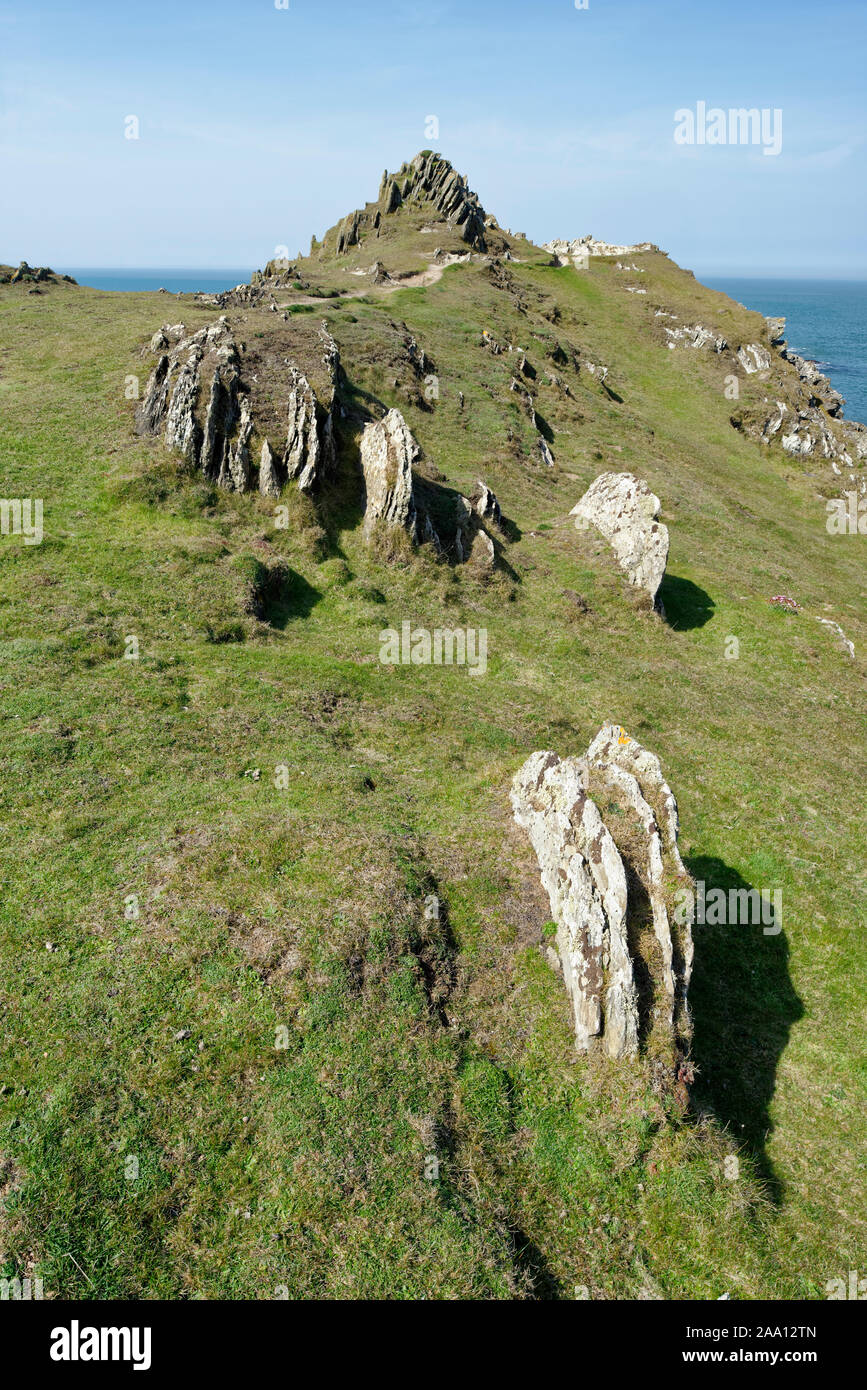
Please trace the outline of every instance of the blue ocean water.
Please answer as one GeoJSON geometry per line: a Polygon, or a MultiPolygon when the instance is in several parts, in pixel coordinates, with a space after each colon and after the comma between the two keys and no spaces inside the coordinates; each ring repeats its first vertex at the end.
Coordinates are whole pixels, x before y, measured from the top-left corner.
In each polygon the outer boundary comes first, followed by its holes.
{"type": "Polygon", "coordinates": [[[764,279],[700,277],[709,287],[722,291],[740,303],[765,315],[786,317],[786,338],[791,349],[807,358],[814,359],[846,401],[844,417],[867,423],[867,281],[764,279]]]}
{"type": "Polygon", "coordinates": [[[116,291],[154,291],[163,288],[173,293],[202,291],[208,293],[215,293],[230,289],[241,283],[249,283],[252,272],[252,267],[202,270],[181,268],[147,269],[129,269],[62,266],[55,268],[58,273],[70,275],[80,284],[103,290],[116,291]]]}

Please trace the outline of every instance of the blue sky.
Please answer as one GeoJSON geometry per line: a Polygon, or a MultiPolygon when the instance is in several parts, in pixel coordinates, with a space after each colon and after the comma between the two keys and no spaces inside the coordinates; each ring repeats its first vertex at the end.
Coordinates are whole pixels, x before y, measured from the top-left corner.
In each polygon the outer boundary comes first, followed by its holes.
{"type": "Polygon", "coordinates": [[[263,264],[283,244],[293,253],[351,209],[374,197],[382,171],[431,146],[453,161],[502,223],[539,241],[588,233],[614,241],[653,240],[698,274],[798,275],[867,278],[867,4],[862,0],[591,0],[583,11],[571,0],[289,0],[285,10],[270,0],[148,0],[4,3],[0,2],[0,261],[79,266],[251,267],[263,264]],[[783,151],[772,158],[753,145],[676,145],[675,111],[708,105],[782,110],[783,151]],[[139,140],[124,138],[126,116],[139,118],[139,140]],[[425,135],[429,116],[439,119],[439,138],[425,135]]]}

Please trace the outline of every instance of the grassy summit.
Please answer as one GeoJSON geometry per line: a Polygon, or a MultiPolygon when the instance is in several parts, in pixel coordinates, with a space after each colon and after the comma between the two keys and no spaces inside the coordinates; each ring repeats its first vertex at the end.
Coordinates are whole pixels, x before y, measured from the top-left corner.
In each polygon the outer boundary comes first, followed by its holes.
{"type": "Polygon", "coordinates": [[[4,893],[0,918],[0,1277],[41,1273],[47,1294],[69,1298],[478,1297],[823,1297],[827,1280],[864,1265],[864,838],[865,538],[827,534],[825,500],[846,485],[824,459],[794,458],[742,428],[768,397],[796,399],[793,370],[776,359],[767,379],[733,370],[730,355],[667,344],[665,325],[704,325],[729,343],[770,346],[766,323],[653,251],[572,269],[481,214],[471,242],[414,180],[413,162],[353,221],[353,214],[291,266],[271,265],[247,297],[104,293],[60,282],[0,284],[0,494],[45,499],[43,544],[1,536],[4,893]],[[657,752],[680,805],[682,853],[707,886],[783,889],[783,928],[696,926],[694,1084],[686,1113],[655,1082],[651,1067],[575,1059],[564,984],[545,959],[551,924],[534,857],[508,806],[510,780],[534,748],[579,754],[609,717],[657,752]],[[303,354],[320,319],[338,343],[344,375],[336,476],[314,496],[222,492],[132,425],[153,359],[141,350],[164,321],[202,328],[222,312],[244,348],[242,365],[263,402],[286,354],[303,354]],[[362,540],[358,437],[365,422],[398,407],[422,449],[418,477],[442,495],[493,487],[505,518],[494,577],[407,544],[389,553],[362,540]],[[672,540],[662,618],[637,601],[598,535],[576,531],[567,513],[604,470],[634,471],[659,495],[672,540]],[[379,664],[381,630],[413,626],[487,629],[488,670],[379,664]],[[856,647],[853,662],[816,617],[838,621],[856,647]],[[796,615],[768,603],[782,592],[802,604],[796,615]],[[424,914],[431,892],[443,903],[439,923],[424,914]]]}

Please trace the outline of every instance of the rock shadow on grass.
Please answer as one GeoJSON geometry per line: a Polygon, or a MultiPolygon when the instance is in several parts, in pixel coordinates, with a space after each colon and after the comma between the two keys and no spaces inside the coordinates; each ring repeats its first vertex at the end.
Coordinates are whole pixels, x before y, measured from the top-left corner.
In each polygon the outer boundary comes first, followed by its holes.
{"type": "MultiPolygon", "coordinates": [[[[792,983],[789,970],[789,946],[779,919],[766,929],[762,924],[694,925],[695,961],[689,994],[694,1026],[692,1057],[698,1071],[691,1095],[696,1105],[712,1112],[728,1129],[735,1145],[744,1145],[751,1154],[772,1201],[779,1205],[785,1191],[767,1156],[766,1141],[772,1127],[769,1111],[776,1085],[777,1069],[792,1027],[804,1014],[803,1004],[792,983]]],[[[725,891],[727,904],[732,890],[756,891],[736,871],[717,858],[699,856],[686,859],[690,873],[705,884],[706,896],[716,887],[725,891]]]]}
{"type": "Polygon", "coordinates": [[[665,573],[657,595],[657,604],[661,606],[668,623],[674,630],[683,631],[702,627],[713,618],[715,611],[715,604],[711,596],[692,581],[665,573]]]}

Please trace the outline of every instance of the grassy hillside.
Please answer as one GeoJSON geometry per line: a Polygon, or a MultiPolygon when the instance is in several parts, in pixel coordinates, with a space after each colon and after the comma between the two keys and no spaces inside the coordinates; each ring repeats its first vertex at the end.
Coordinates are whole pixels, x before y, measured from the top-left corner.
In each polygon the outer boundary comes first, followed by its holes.
{"type": "Polygon", "coordinates": [[[0,494],[45,499],[43,544],[0,537],[3,899],[0,908],[0,1275],[41,1273],[48,1295],[76,1298],[576,1298],[824,1297],[825,1280],[866,1265],[863,1013],[865,981],[865,539],[825,532],[826,474],[737,433],[715,355],[665,347],[658,305],[740,342],[767,341],[763,322],[652,252],[633,276],[598,258],[582,273],[511,237],[512,262],[475,256],[425,285],[363,287],[348,274],[379,257],[395,274],[421,272],[435,248],[408,216],[376,244],[302,263],[306,282],[357,292],[314,305],[302,290],[277,295],[288,319],[259,306],[227,308],[232,327],[249,341],[316,312],[337,339],[347,380],[338,478],[313,502],[288,489],[289,529],[277,528],[273,500],[218,492],[155,442],[136,437],[125,381],[151,369],[140,350],[163,321],[210,324],[215,309],[190,297],[105,293],[64,284],[0,286],[0,494]],[[708,885],[783,889],[783,929],[697,926],[693,988],[696,1080],[688,1113],[677,1111],[645,1067],[575,1058],[563,982],[546,961],[550,911],[529,844],[510,819],[509,782],[533,749],[580,754],[606,718],[621,723],[658,754],[680,806],[684,858],[708,885]],[[360,423],[397,405],[424,451],[421,473],[467,494],[480,476],[495,490],[508,522],[493,579],[418,550],[389,563],[361,539],[357,445],[360,423]],[[568,511],[604,469],[634,470],[659,494],[672,541],[662,617],[641,608],[599,536],[574,530],[568,511]],[[488,629],[488,670],[380,665],[380,630],[403,623],[488,629]],[[484,334],[527,350],[539,426],[557,461],[546,469],[512,379],[515,353],[492,353],[484,334]],[[403,325],[428,354],[440,394],[428,401],[398,359],[403,325]],[[257,564],[283,561],[289,577],[256,617],[248,599],[257,564]],[[834,618],[856,644],[853,662],[814,617],[834,618]],[[768,604],[781,591],[804,605],[796,616],[768,604]],[[431,892],[443,903],[439,923],[423,912],[431,892]],[[607,366],[606,391],[585,365],[607,366]]]}

